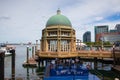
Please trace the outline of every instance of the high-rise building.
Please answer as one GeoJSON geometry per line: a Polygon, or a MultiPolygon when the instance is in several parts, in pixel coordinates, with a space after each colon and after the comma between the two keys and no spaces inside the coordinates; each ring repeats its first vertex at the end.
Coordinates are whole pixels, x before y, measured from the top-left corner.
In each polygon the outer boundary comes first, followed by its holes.
{"type": "Polygon", "coordinates": [[[101,37],[105,34],[103,33],[108,33],[108,25],[102,25],[100,26],[95,26],[95,41],[101,41],[101,37]]]}
{"type": "Polygon", "coordinates": [[[88,31],[84,33],[83,36],[83,42],[91,42],[91,33],[92,32],[88,31]]]}
{"type": "Polygon", "coordinates": [[[115,27],[118,33],[119,31],[120,33],[120,24],[117,24],[115,27]]]}

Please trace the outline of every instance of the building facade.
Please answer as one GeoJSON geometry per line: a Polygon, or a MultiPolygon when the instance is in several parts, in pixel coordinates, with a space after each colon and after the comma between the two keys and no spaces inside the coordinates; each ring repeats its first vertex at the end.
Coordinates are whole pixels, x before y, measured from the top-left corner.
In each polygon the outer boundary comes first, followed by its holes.
{"type": "Polygon", "coordinates": [[[120,24],[117,24],[115,27],[118,33],[119,31],[120,33],[120,24]]]}
{"type": "Polygon", "coordinates": [[[72,52],[76,51],[76,36],[75,31],[72,27],[72,25],[70,21],[66,16],[62,15],[60,10],[57,10],[57,14],[49,18],[46,24],[46,27],[42,30],[41,45],[41,52],[59,52],[57,53],[64,52],[72,52]]]}
{"type": "Polygon", "coordinates": [[[114,42],[119,41],[120,41],[120,33],[106,33],[106,35],[105,33],[103,37],[105,42],[107,41],[113,44],[114,42]]]}
{"type": "Polygon", "coordinates": [[[91,33],[92,32],[88,31],[84,33],[83,36],[83,42],[91,42],[91,33]]]}
{"type": "Polygon", "coordinates": [[[95,42],[101,41],[102,36],[104,36],[104,33],[108,33],[108,25],[103,25],[99,26],[95,26],[95,31],[94,29],[95,33],[95,42]]]}
{"type": "Polygon", "coordinates": [[[119,29],[120,31],[120,25],[118,23],[115,27],[115,29],[108,30],[108,27],[107,26],[103,28],[103,26],[101,30],[99,26],[99,28],[97,27],[95,27],[95,35],[96,41],[101,41],[113,43],[117,41],[120,41],[120,34],[119,29]],[[97,28],[97,29],[96,30],[96,28],[97,28]]]}
{"type": "Polygon", "coordinates": [[[117,41],[120,41],[120,24],[118,24],[114,27],[116,28],[111,30],[107,33],[103,35],[105,36],[102,37],[104,37],[104,41],[110,41],[108,42],[113,43],[117,41]]]}

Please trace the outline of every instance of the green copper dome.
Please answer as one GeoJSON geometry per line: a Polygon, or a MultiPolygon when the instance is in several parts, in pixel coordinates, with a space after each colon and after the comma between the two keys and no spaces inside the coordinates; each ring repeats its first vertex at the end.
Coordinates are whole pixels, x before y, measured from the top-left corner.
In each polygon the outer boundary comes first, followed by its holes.
{"type": "Polygon", "coordinates": [[[59,25],[72,27],[70,20],[65,16],[60,14],[61,13],[60,10],[57,10],[57,14],[49,18],[47,22],[46,27],[54,26],[59,25]]]}

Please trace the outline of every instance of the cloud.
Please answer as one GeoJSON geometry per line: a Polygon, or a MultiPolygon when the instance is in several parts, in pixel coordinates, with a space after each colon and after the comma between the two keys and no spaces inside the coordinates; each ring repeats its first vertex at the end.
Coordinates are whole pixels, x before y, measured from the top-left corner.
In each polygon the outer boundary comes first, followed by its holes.
{"type": "Polygon", "coordinates": [[[92,33],[92,39],[94,42],[94,26],[97,25],[108,25],[112,26],[111,28],[113,28],[113,26],[114,25],[119,23],[120,21],[119,19],[114,18],[114,22],[113,19],[109,17],[116,17],[111,15],[113,15],[117,13],[120,13],[120,5],[119,7],[120,0],[68,0],[26,0],[0,0],[0,12],[1,10],[0,17],[0,27],[2,31],[1,33],[0,31],[0,41],[4,41],[9,40],[15,42],[23,41],[24,42],[28,42],[29,40],[34,42],[34,40],[42,38],[41,37],[43,27],[44,29],[46,24],[46,23],[49,18],[50,17],[56,14],[57,9],[60,8],[63,15],[67,16],[70,20],[72,24],[74,29],[76,30],[76,37],[82,40],[82,35],[87,31],[91,31],[92,33]],[[12,36],[13,34],[12,39],[9,39],[11,34],[12,36]],[[11,32],[11,33],[9,32],[10,30],[11,32]],[[7,21],[2,21],[5,20],[7,21]]]}
{"type": "Polygon", "coordinates": [[[1,15],[0,20],[9,20],[11,18],[6,16],[2,16],[1,15]]]}
{"type": "Polygon", "coordinates": [[[104,19],[103,17],[96,17],[95,19],[96,21],[100,21],[104,19]]]}
{"type": "Polygon", "coordinates": [[[85,0],[81,3],[83,4],[78,3],[74,5],[73,6],[68,8],[66,11],[67,15],[71,17],[70,18],[74,21],[78,21],[78,19],[81,24],[82,24],[86,23],[85,24],[87,23],[94,22],[96,16],[105,17],[109,16],[115,13],[120,11],[120,5],[119,7],[120,0],[108,0],[110,1],[106,0],[102,1],[104,0],[94,0],[88,1],[90,0],[85,0]]]}

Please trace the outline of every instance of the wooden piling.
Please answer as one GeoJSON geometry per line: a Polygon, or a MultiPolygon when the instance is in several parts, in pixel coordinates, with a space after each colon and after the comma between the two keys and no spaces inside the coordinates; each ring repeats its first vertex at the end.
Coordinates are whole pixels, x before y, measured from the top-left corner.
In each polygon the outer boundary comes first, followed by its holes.
{"type": "Polygon", "coordinates": [[[94,57],[94,69],[97,70],[97,57],[94,57]]]}
{"type": "Polygon", "coordinates": [[[11,69],[12,71],[11,72],[12,76],[12,80],[15,80],[15,50],[13,48],[11,51],[12,55],[11,59],[12,57],[11,69]]]}
{"type": "Polygon", "coordinates": [[[32,58],[34,58],[34,46],[32,46],[32,58]]]}
{"type": "Polygon", "coordinates": [[[27,45],[27,56],[26,63],[29,63],[28,58],[29,60],[29,47],[27,45]]]}
{"type": "Polygon", "coordinates": [[[38,66],[40,69],[40,61],[38,61],[38,66]]]}
{"type": "Polygon", "coordinates": [[[38,48],[38,40],[36,40],[36,48],[35,48],[37,52],[38,48]]]}
{"type": "Polygon", "coordinates": [[[0,52],[0,79],[3,80],[4,80],[4,62],[5,52],[0,52]]]}
{"type": "Polygon", "coordinates": [[[42,67],[44,67],[44,60],[42,60],[42,67]]]}

